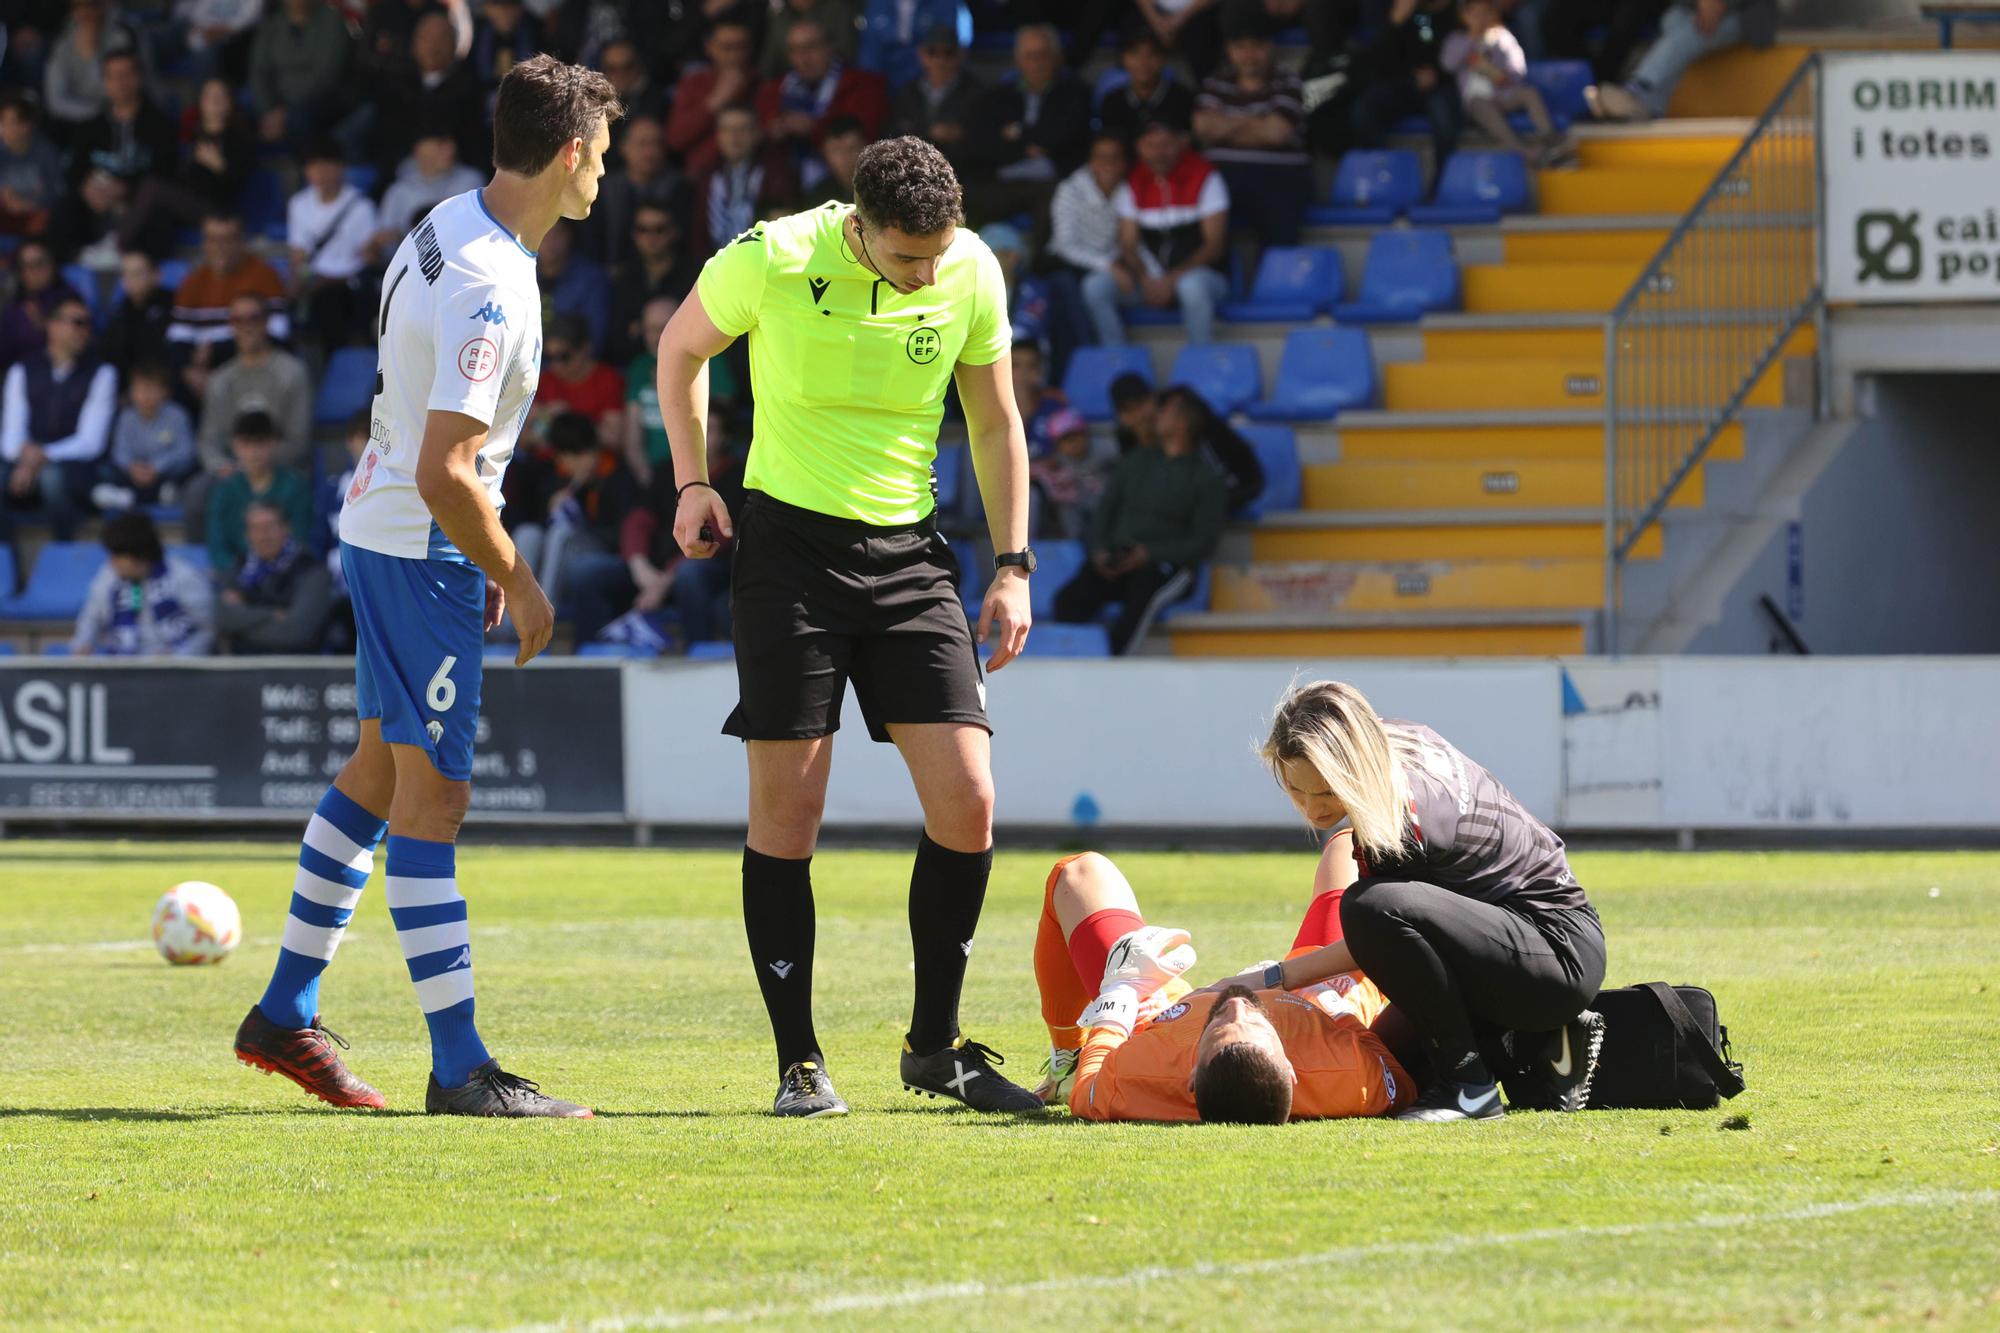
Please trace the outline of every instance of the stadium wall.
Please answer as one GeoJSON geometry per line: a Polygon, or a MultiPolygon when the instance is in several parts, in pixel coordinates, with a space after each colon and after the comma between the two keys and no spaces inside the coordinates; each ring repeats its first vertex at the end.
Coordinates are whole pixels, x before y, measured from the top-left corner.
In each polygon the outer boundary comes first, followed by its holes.
{"type": "MultiPolygon", "coordinates": [[[[990,684],[1001,824],[1016,830],[1122,829],[1160,841],[1211,829],[1278,841],[1299,836],[1295,817],[1252,753],[1273,702],[1293,679],[1333,675],[1356,683],[1386,714],[1426,720],[1496,771],[1536,813],[1572,831],[1740,830],[1812,837],[1827,832],[2000,832],[1994,760],[2000,745],[2000,658],[1666,658],[1471,662],[1325,661],[1294,670],[1262,661],[1020,661],[990,684]]],[[[0,665],[0,825],[296,826],[353,744],[351,667],[324,659],[223,660],[183,665],[19,659],[0,665]]],[[[718,729],[736,696],[729,664],[555,662],[489,672],[475,764],[474,821],[545,830],[739,828],[746,802],[742,754],[718,729]]],[[[921,816],[894,749],[869,743],[851,703],[827,813],[830,828],[911,827],[921,816]]]]}

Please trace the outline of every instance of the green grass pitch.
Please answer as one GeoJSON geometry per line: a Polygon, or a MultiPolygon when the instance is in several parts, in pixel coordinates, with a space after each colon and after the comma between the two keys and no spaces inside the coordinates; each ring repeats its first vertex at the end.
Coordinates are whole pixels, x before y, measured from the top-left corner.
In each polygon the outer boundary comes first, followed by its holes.
{"type": "MultiPolygon", "coordinates": [[[[1513,1114],[1498,1124],[1429,1128],[1359,1120],[1262,1129],[996,1122],[904,1094],[894,1069],[909,998],[905,853],[829,852],[819,857],[819,1021],[833,1073],[857,1113],[840,1122],[777,1123],[766,1115],[776,1073],[739,923],[734,854],[469,847],[459,865],[472,913],[482,1032],[509,1066],[600,1109],[595,1123],[492,1123],[422,1117],[428,1046],[375,880],[325,984],[326,1021],[354,1042],[350,1063],[392,1100],[384,1113],[335,1113],[230,1058],[232,1029],[262,989],[285,911],[294,849],[284,845],[8,841],[0,863],[0,1325],[154,1328],[885,1327],[1402,1328],[1555,1327],[1763,1328],[1814,1323],[2000,1327],[2000,856],[1968,853],[1578,854],[1575,863],[1609,927],[1612,980],[1702,981],[1717,991],[1751,1090],[1714,1113],[1513,1114]],[[220,882],[245,909],[246,944],[219,968],[171,969],[144,942],[153,897],[186,877],[220,882]]],[[[1121,855],[1152,919],[1194,931],[1203,981],[1283,948],[1302,906],[1313,858],[1291,853],[1121,855]]],[[[1028,1082],[1042,1050],[1029,952],[1049,852],[1001,853],[966,991],[964,1025],[1028,1082]]]]}

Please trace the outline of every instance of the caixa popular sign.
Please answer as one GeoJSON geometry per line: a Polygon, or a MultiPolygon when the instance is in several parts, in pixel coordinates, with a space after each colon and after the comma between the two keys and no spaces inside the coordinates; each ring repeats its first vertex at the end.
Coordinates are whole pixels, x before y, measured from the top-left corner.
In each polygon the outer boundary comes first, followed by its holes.
{"type": "MultiPolygon", "coordinates": [[[[359,735],[352,664],[247,660],[191,665],[22,661],[0,664],[0,818],[219,818],[304,817],[352,752],[359,735]]],[[[506,668],[485,672],[473,768],[473,814],[493,819],[620,818],[625,814],[622,695],[616,670],[589,666],[506,668]]]]}
{"type": "Polygon", "coordinates": [[[1825,294],[1832,301],[1891,303],[2000,300],[2000,106],[2000,53],[1932,53],[1827,55],[1821,74],[1821,151],[1825,184],[1825,294]]]}

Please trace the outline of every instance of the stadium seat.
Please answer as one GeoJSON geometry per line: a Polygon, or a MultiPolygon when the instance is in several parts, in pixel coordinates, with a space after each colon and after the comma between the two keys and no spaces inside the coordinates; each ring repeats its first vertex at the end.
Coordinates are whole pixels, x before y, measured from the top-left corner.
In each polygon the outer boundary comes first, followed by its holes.
{"type": "Polygon", "coordinates": [[[368,163],[348,164],[345,170],[345,180],[365,195],[372,195],[378,182],[379,170],[375,165],[368,163]]]}
{"type": "Polygon", "coordinates": [[[207,547],[201,544],[177,543],[166,546],[167,555],[177,558],[200,571],[207,572],[211,570],[211,558],[207,547]]]}
{"type": "Polygon", "coordinates": [[[734,644],[728,640],[704,640],[689,644],[686,655],[689,661],[734,661],[734,644]]]}
{"type": "Polygon", "coordinates": [[[1243,509],[1242,516],[1253,519],[1268,513],[1289,512],[1300,508],[1302,496],[1302,472],[1294,434],[1289,426],[1274,424],[1251,424],[1240,428],[1240,432],[1255,452],[1264,473],[1265,487],[1258,497],[1243,509]]]}
{"type": "Polygon", "coordinates": [[[1528,66],[1526,82],[1540,92],[1552,119],[1559,128],[1591,116],[1584,91],[1597,81],[1589,62],[1577,60],[1532,61],[1528,66]]]}
{"type": "Polygon", "coordinates": [[[1337,303],[1345,293],[1340,253],[1332,248],[1300,247],[1272,247],[1263,253],[1248,299],[1227,301],[1219,309],[1220,318],[1229,321],[1308,322],[1337,303]]]}
{"type": "Polygon", "coordinates": [[[979,577],[979,548],[976,542],[963,538],[950,540],[949,545],[959,567],[961,597],[969,617],[977,617],[987,581],[979,577]]]}
{"type": "Polygon", "coordinates": [[[159,281],[162,288],[170,292],[176,292],[191,270],[192,266],[188,260],[177,258],[162,260],[159,266],[159,281]]]}
{"type": "Polygon", "coordinates": [[[370,404],[374,398],[377,367],[376,352],[373,348],[344,347],[335,351],[329,360],[315,399],[314,420],[317,425],[343,425],[370,404]]]}
{"type": "Polygon", "coordinates": [[[1306,214],[1307,222],[1318,225],[1380,225],[1392,222],[1403,210],[1419,202],[1423,194],[1423,170],[1416,151],[1406,149],[1351,151],[1342,156],[1327,204],[1309,206],[1306,214]]]}
{"type": "Polygon", "coordinates": [[[102,295],[102,287],[94,271],[79,262],[62,266],[61,278],[84,298],[90,309],[94,328],[101,331],[107,323],[111,312],[102,295]]]}
{"type": "Polygon", "coordinates": [[[956,510],[965,469],[966,446],[943,445],[938,448],[933,465],[937,508],[947,513],[956,510]]]}
{"type": "Polygon", "coordinates": [[[1170,377],[1170,383],[1187,387],[1199,395],[1220,415],[1227,417],[1258,397],[1262,385],[1256,349],[1242,344],[1217,343],[1184,346],[1175,360],[1170,377]]]}
{"type": "Polygon", "coordinates": [[[1411,208],[1408,215],[1412,223],[1423,225],[1462,225],[1495,223],[1504,214],[1524,212],[1531,207],[1527,170],[1520,154],[1509,150],[1480,151],[1460,150],[1449,159],[1440,178],[1435,203],[1411,208]]]}
{"type": "Polygon", "coordinates": [[[1103,658],[1111,656],[1108,632],[1103,624],[1066,624],[1038,617],[1032,627],[1026,652],[1028,656],[1050,658],[1103,658]]]}
{"type": "Polygon", "coordinates": [[[1180,615],[1206,611],[1210,605],[1212,590],[1211,564],[1205,563],[1199,567],[1192,589],[1183,598],[1162,608],[1156,619],[1156,624],[1163,624],[1180,615]]]}
{"type": "Polygon", "coordinates": [[[609,658],[651,660],[658,656],[650,648],[627,643],[593,641],[579,645],[575,655],[581,658],[609,658]]]}
{"type": "Polygon", "coordinates": [[[1109,392],[1109,385],[1123,373],[1136,373],[1150,385],[1154,382],[1151,356],[1145,348],[1129,345],[1111,347],[1091,346],[1077,348],[1073,353],[1061,387],[1070,404],[1090,422],[1110,421],[1112,414],[1109,392]]]}
{"type": "Polygon", "coordinates": [[[483,660],[488,663],[502,662],[511,663],[516,656],[518,651],[515,645],[507,643],[488,642],[483,645],[482,654],[483,660]]]}
{"type": "Polygon", "coordinates": [[[0,600],[13,596],[18,581],[13,549],[10,544],[0,544],[0,600]]]}
{"type": "Polygon", "coordinates": [[[287,201],[283,182],[276,172],[268,168],[260,168],[250,173],[237,208],[246,238],[283,240],[286,226],[287,201]]]}
{"type": "Polygon", "coordinates": [[[1460,276],[1449,233],[1441,230],[1397,230],[1378,233],[1370,241],[1358,300],[1335,306],[1334,318],[1341,323],[1401,322],[1414,320],[1429,312],[1458,309],[1461,298],[1460,276]]]}
{"type": "Polygon", "coordinates": [[[36,651],[36,655],[44,657],[69,657],[73,655],[70,641],[57,641],[43,643],[36,651]]]}
{"type": "Polygon", "coordinates": [[[17,651],[12,641],[0,640],[0,657],[10,657],[15,656],[17,651]]]}
{"type": "Polygon", "coordinates": [[[1034,544],[1038,568],[1030,583],[1032,614],[1037,622],[1054,622],[1054,598],[1060,590],[1076,577],[1086,563],[1087,553],[1084,543],[1072,540],[1053,540],[1034,544]]]}
{"type": "Polygon", "coordinates": [[[107,558],[102,546],[94,542],[53,542],[44,546],[36,558],[21,595],[0,600],[0,619],[73,621],[80,611],[90,583],[107,558]]]}
{"type": "Polygon", "coordinates": [[[1359,328],[1303,328],[1288,335],[1269,399],[1248,405],[1246,412],[1255,421],[1324,420],[1343,410],[1372,406],[1377,398],[1377,376],[1367,333],[1359,328]]]}

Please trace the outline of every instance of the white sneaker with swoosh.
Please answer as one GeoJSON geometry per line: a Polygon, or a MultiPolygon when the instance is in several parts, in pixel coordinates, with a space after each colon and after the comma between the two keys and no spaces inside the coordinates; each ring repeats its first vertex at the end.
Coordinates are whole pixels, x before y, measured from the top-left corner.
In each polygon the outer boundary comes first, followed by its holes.
{"type": "Polygon", "coordinates": [[[1476,1084],[1445,1082],[1433,1086],[1412,1106],[1393,1118],[1402,1121],[1428,1123],[1496,1119],[1505,1115],[1498,1087],[1494,1083],[1476,1084]]]}

